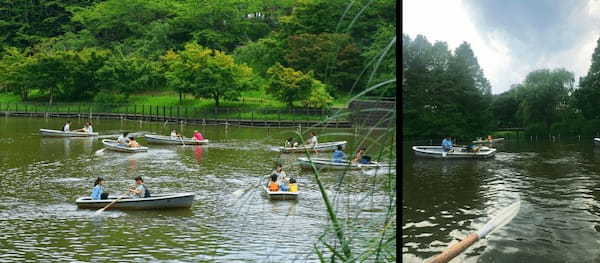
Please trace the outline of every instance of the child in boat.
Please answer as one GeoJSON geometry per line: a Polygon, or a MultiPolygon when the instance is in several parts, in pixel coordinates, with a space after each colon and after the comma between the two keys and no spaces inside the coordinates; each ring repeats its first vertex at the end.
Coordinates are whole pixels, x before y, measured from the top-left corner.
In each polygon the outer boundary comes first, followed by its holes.
{"type": "Polygon", "coordinates": [[[201,133],[197,130],[194,130],[194,132],[193,136],[194,140],[200,141],[204,140],[204,138],[201,133]]]}
{"type": "Polygon", "coordinates": [[[292,177],[289,181],[289,191],[292,192],[297,192],[298,190],[298,186],[295,179],[293,178],[292,177]]]}
{"type": "Polygon", "coordinates": [[[337,149],[334,152],[332,157],[332,161],[337,163],[341,163],[344,161],[345,155],[342,150],[342,146],[341,145],[337,145],[337,149]]]}
{"type": "Polygon", "coordinates": [[[106,192],[104,192],[104,185],[105,181],[102,177],[98,177],[94,183],[94,187],[92,191],[91,198],[94,200],[108,199],[108,193],[106,192]]]}
{"type": "Polygon", "coordinates": [[[142,180],[141,176],[138,176],[134,178],[135,182],[135,186],[133,186],[128,189],[131,194],[138,198],[143,198],[150,197],[150,194],[146,187],[144,185],[143,178],[142,180]]]}
{"type": "Polygon", "coordinates": [[[277,176],[276,174],[272,174],[270,180],[270,182],[268,184],[268,190],[272,192],[276,192],[279,191],[279,184],[277,182],[277,176]]]}
{"type": "Polygon", "coordinates": [[[137,143],[137,140],[136,142],[135,137],[129,137],[129,141],[128,146],[131,147],[140,147],[139,143],[137,143]]]}

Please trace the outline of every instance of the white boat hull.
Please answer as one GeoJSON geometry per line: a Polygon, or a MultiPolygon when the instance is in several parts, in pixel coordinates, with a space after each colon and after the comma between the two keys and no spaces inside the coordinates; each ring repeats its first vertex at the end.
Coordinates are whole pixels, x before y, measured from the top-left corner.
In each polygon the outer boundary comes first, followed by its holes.
{"type": "Polygon", "coordinates": [[[148,148],[149,147],[142,147],[144,146],[136,147],[130,147],[118,144],[117,141],[113,140],[102,140],[103,145],[108,149],[111,150],[121,152],[133,153],[142,152],[147,152],[148,148]]]}
{"type": "Polygon", "coordinates": [[[169,136],[155,135],[144,135],[144,137],[148,143],[159,144],[185,145],[204,145],[209,143],[208,139],[201,140],[199,141],[192,138],[178,138],[174,139],[169,136]]]}
{"type": "Polygon", "coordinates": [[[444,152],[441,146],[413,146],[412,148],[416,155],[419,156],[431,158],[436,158],[459,159],[468,159],[489,158],[494,156],[496,152],[496,148],[482,147],[479,152],[470,152],[462,151],[466,148],[462,147],[454,147],[452,152],[444,152]]]}
{"type": "Polygon", "coordinates": [[[303,153],[307,150],[310,152],[316,150],[320,152],[336,151],[338,145],[341,145],[343,149],[347,143],[347,141],[337,141],[335,142],[318,143],[315,147],[311,146],[303,145],[296,147],[280,147],[276,148],[282,153],[303,153]]]}
{"type": "Polygon", "coordinates": [[[270,192],[267,187],[263,185],[262,187],[263,189],[263,194],[269,198],[271,200],[297,200],[298,198],[299,192],[290,192],[284,191],[270,192]]]}
{"type": "Polygon", "coordinates": [[[366,164],[352,163],[348,161],[340,162],[334,162],[330,159],[318,158],[313,158],[309,159],[305,157],[299,157],[298,160],[301,166],[306,169],[311,169],[311,161],[317,169],[323,169],[346,170],[346,169],[353,170],[372,169],[377,168],[388,167],[388,165],[381,163],[373,162],[366,164]]]}
{"type": "Polygon", "coordinates": [[[68,132],[58,130],[44,129],[40,129],[39,131],[42,136],[51,137],[91,137],[98,136],[98,133],[94,132],[93,133],[81,132],[70,131],[68,132]]]}
{"type": "MultiPolygon", "coordinates": [[[[195,195],[192,193],[179,193],[175,194],[160,194],[154,195],[148,198],[133,198],[126,196],[112,204],[108,209],[129,209],[133,210],[154,209],[181,208],[187,208],[191,207],[195,195]]],[[[97,209],[105,207],[119,197],[109,196],[108,199],[102,200],[93,200],[88,196],[86,197],[81,197],[76,200],[76,205],[81,209],[97,209]]]]}

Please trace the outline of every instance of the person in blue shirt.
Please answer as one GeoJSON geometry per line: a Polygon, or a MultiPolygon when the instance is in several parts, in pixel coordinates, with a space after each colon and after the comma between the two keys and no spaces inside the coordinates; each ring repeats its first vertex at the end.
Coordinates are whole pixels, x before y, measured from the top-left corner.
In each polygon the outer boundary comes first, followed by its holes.
{"type": "Polygon", "coordinates": [[[451,140],[449,136],[447,136],[443,139],[442,143],[442,147],[445,152],[450,152],[448,151],[452,150],[453,145],[451,140]]]}
{"type": "Polygon", "coordinates": [[[333,157],[332,155],[333,162],[341,163],[345,157],[345,155],[342,151],[342,146],[340,145],[338,145],[336,150],[333,153],[333,157]]]}
{"type": "Polygon", "coordinates": [[[104,192],[104,185],[105,181],[102,177],[98,177],[95,182],[94,185],[94,187],[91,196],[92,199],[95,200],[107,199],[108,197],[108,193],[106,192],[104,192]]]}

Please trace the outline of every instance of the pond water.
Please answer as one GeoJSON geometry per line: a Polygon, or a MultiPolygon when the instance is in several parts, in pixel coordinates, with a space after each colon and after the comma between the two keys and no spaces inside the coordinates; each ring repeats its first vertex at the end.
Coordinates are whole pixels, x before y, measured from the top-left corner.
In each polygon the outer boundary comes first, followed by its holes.
{"type": "MultiPolygon", "coordinates": [[[[59,129],[66,119],[0,118],[0,262],[48,261],[69,262],[138,262],[157,261],[180,262],[280,262],[287,261],[308,262],[319,261],[312,245],[317,244],[329,223],[321,195],[312,172],[302,171],[296,163],[299,154],[279,154],[270,148],[280,145],[284,138],[291,137],[296,129],[278,129],[169,124],[113,120],[94,120],[94,130],[102,134],[115,134],[124,131],[166,134],[174,127],[187,138],[198,128],[211,143],[205,146],[149,145],[142,139],[140,144],[151,147],[148,152],[131,154],[114,152],[107,150],[96,154],[102,147],[101,140],[94,138],[46,138],[37,134],[40,128],[59,129]],[[125,211],[109,210],[96,217],[93,210],[81,210],[76,207],[75,201],[78,197],[90,195],[95,177],[102,176],[107,180],[106,191],[117,195],[123,193],[139,174],[153,193],[192,192],[196,194],[192,209],[144,211],[125,211]],[[270,201],[262,196],[257,184],[261,177],[269,173],[276,161],[281,161],[288,173],[298,179],[301,195],[298,201],[270,201]]],[[[352,222],[365,226],[353,233],[353,246],[359,247],[368,245],[360,242],[378,234],[378,228],[369,226],[381,218],[389,200],[383,190],[375,189],[368,183],[374,177],[358,172],[346,172],[343,185],[338,172],[323,172],[321,178],[327,190],[336,201],[336,209],[339,216],[352,217],[352,222]]],[[[335,129],[316,129],[321,141],[348,140],[348,155],[358,146],[360,136],[352,135],[353,130],[335,129]]],[[[81,128],[85,120],[72,119],[72,128],[81,128]]]]}
{"type": "Polygon", "coordinates": [[[415,156],[411,149],[415,142],[407,142],[403,147],[402,255],[405,262],[420,262],[431,257],[480,228],[499,210],[520,199],[521,203],[520,211],[511,222],[472,246],[457,258],[458,262],[600,262],[600,146],[594,146],[591,138],[558,139],[553,140],[507,140],[497,146],[498,152],[494,158],[487,160],[450,160],[428,159],[415,156]]]}

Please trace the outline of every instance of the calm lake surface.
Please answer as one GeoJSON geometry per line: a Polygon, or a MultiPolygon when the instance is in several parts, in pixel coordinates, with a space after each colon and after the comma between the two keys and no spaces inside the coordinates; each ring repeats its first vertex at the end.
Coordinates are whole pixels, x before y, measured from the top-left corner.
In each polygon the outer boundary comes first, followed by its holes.
{"type": "Polygon", "coordinates": [[[593,145],[592,138],[552,140],[508,140],[497,146],[498,152],[492,160],[449,160],[427,159],[415,156],[410,148],[414,143],[405,143],[403,150],[402,252],[405,262],[420,262],[444,250],[448,245],[464,238],[484,225],[495,212],[520,198],[521,206],[519,213],[509,224],[476,243],[457,258],[457,262],[600,262],[600,147],[593,145]]]}
{"type": "MultiPolygon", "coordinates": [[[[152,261],[181,262],[313,262],[318,260],[313,247],[325,230],[328,220],[318,187],[311,172],[303,172],[295,162],[298,154],[284,155],[272,151],[271,147],[280,145],[284,138],[293,136],[294,129],[277,129],[212,126],[185,126],[133,121],[105,120],[94,120],[94,130],[102,134],[115,134],[123,130],[167,134],[172,127],[188,137],[198,128],[212,144],[205,146],[149,145],[141,138],[140,144],[151,147],[147,153],[126,154],[106,150],[100,155],[95,154],[102,147],[101,140],[94,138],[45,138],[38,134],[39,128],[60,129],[66,119],[0,118],[0,262],[50,261],[63,262],[145,262],[152,261]],[[153,193],[192,192],[196,194],[192,209],[153,211],[107,211],[96,217],[93,210],[78,210],[75,204],[76,198],[90,195],[95,178],[102,175],[107,181],[106,190],[112,194],[121,195],[139,174],[153,193]],[[299,181],[301,196],[298,201],[270,201],[263,197],[258,187],[251,187],[259,182],[260,177],[270,173],[276,160],[282,161],[286,170],[299,181]],[[231,193],[249,188],[246,193],[238,197],[231,193]]],[[[346,173],[343,185],[339,184],[339,172],[324,172],[321,178],[336,203],[338,216],[353,218],[352,222],[362,226],[352,236],[354,246],[362,247],[361,241],[378,234],[376,227],[368,227],[381,218],[388,200],[384,192],[368,184],[370,177],[358,172],[346,173]]],[[[356,147],[360,137],[350,135],[354,130],[331,129],[317,130],[321,141],[346,140],[350,142],[345,153],[351,154],[356,147]]],[[[72,119],[72,129],[82,127],[85,120],[72,119]]],[[[424,222],[418,212],[410,222],[424,222]]],[[[422,243],[424,237],[411,236],[413,242],[422,243]]],[[[595,247],[595,243],[578,243],[588,248],[595,247]]],[[[411,174],[411,178],[420,179],[420,174],[411,174]]],[[[418,250],[410,249],[412,254],[423,250],[417,246],[418,250]]],[[[507,157],[500,155],[495,162],[507,157]]],[[[422,202],[430,199],[417,198],[422,202]]],[[[448,233],[437,233],[440,237],[448,233]]]]}

